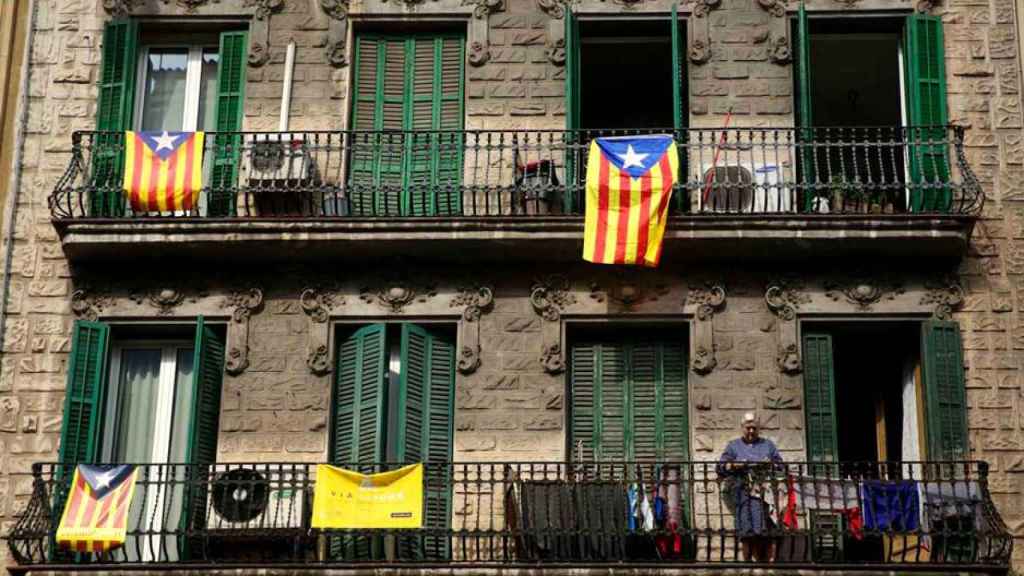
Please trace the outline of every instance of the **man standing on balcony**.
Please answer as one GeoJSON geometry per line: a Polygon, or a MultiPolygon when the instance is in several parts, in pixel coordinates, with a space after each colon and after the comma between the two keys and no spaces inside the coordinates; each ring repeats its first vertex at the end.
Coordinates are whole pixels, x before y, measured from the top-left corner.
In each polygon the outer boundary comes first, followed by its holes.
{"type": "Polygon", "coordinates": [[[775,548],[773,537],[764,535],[774,528],[764,490],[765,486],[771,484],[758,479],[771,470],[771,465],[784,461],[773,441],[759,437],[759,422],[754,413],[745,413],[741,422],[742,436],[729,442],[719,461],[718,473],[728,479],[722,484],[723,500],[734,505],[736,535],[740,538],[744,560],[749,561],[753,558],[760,562],[774,562],[775,548]]]}

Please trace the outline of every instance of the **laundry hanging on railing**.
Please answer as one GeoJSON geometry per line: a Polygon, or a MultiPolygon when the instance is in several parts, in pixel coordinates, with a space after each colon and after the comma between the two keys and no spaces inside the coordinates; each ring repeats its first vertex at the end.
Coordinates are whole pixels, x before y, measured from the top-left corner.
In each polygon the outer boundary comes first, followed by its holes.
{"type": "Polygon", "coordinates": [[[124,168],[123,189],[134,213],[167,212],[189,212],[195,205],[202,187],[202,172],[204,141],[204,132],[142,132],[126,131],[124,137],[124,168]]]}

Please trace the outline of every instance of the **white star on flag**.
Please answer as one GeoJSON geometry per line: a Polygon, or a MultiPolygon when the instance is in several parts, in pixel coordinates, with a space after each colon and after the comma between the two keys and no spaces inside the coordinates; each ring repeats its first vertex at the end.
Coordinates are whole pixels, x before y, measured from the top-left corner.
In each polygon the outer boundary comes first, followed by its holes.
{"type": "Polygon", "coordinates": [[[109,487],[111,482],[116,475],[116,470],[110,470],[99,474],[96,476],[97,484],[96,489],[103,489],[109,487]]]}
{"type": "Polygon", "coordinates": [[[168,132],[164,131],[160,136],[154,137],[154,140],[157,144],[157,151],[165,148],[168,149],[173,150],[175,141],[178,139],[178,136],[170,136],[168,132]]]}
{"type": "Polygon", "coordinates": [[[643,167],[642,161],[650,154],[638,154],[631,145],[627,145],[627,150],[625,154],[617,154],[622,160],[624,169],[628,168],[632,166],[643,167]]]}

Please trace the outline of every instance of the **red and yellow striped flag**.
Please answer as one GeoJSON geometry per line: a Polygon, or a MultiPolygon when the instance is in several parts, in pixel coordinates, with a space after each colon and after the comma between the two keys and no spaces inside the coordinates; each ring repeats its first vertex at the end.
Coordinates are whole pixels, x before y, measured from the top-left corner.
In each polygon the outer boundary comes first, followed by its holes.
{"type": "Polygon", "coordinates": [[[583,258],[590,262],[606,264],[640,264],[653,267],[658,265],[673,186],[675,182],[679,163],[674,140],[670,135],[595,138],[590,145],[586,182],[586,208],[583,258]]]}
{"type": "Polygon", "coordinates": [[[125,136],[125,164],[123,188],[134,212],[157,212],[188,211],[193,208],[202,186],[202,161],[204,142],[204,132],[140,132],[126,131],[125,136]]]}
{"type": "Polygon", "coordinates": [[[129,465],[78,465],[74,472],[70,493],[62,514],[56,535],[57,544],[81,552],[104,552],[124,544],[127,534],[128,512],[131,506],[137,475],[137,467],[129,465]]]}

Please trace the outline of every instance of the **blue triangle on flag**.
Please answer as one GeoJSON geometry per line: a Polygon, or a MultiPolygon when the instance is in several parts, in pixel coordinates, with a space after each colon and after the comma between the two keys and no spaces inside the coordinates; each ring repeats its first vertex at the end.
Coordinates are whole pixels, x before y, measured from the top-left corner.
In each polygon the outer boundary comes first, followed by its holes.
{"type": "Polygon", "coordinates": [[[179,146],[187,141],[194,132],[166,131],[147,131],[135,133],[161,160],[165,160],[171,155],[176,152],[179,146]]]}
{"type": "Polygon", "coordinates": [[[673,142],[673,137],[669,135],[643,135],[633,136],[598,138],[595,140],[606,158],[620,170],[625,171],[631,178],[640,178],[659,162],[673,142]]]}
{"type": "Polygon", "coordinates": [[[91,488],[94,497],[98,499],[120,486],[132,473],[136,467],[132,465],[90,465],[78,464],[78,472],[91,488]]]}

